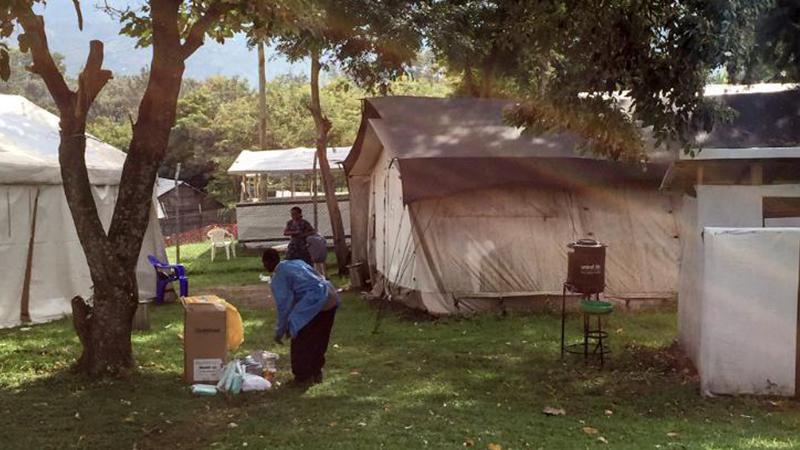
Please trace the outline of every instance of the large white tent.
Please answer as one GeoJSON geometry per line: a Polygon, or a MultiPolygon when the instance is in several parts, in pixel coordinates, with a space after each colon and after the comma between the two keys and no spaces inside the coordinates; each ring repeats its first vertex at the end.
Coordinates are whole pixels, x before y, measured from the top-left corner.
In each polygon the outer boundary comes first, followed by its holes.
{"type": "Polygon", "coordinates": [[[560,295],[566,275],[567,243],[589,236],[608,244],[607,296],[627,299],[675,297],[678,282],[679,236],[674,213],[679,207],[675,197],[657,191],[669,154],[654,155],[646,171],[640,167],[600,160],[579,151],[581,139],[569,133],[527,136],[504,122],[503,109],[512,103],[504,100],[460,98],[383,97],[365,100],[361,126],[354,146],[345,163],[351,195],[351,226],[353,261],[367,264],[374,285],[387,289],[394,299],[435,314],[452,314],[528,305],[547,296],[560,295]]]}
{"type": "MultiPolygon", "coordinates": [[[[58,159],[59,131],[59,118],[20,96],[0,95],[0,274],[0,328],[20,325],[24,320],[39,323],[59,318],[71,313],[70,299],[76,295],[90,297],[92,284],[86,260],[78,239],[63,190],[58,159]]],[[[125,154],[117,149],[91,137],[87,140],[86,161],[90,180],[101,220],[106,227],[110,226],[125,154]]],[[[145,259],[148,253],[164,257],[163,241],[154,209],[143,243],[137,271],[141,298],[151,298],[155,291],[155,272],[145,259]]]]}

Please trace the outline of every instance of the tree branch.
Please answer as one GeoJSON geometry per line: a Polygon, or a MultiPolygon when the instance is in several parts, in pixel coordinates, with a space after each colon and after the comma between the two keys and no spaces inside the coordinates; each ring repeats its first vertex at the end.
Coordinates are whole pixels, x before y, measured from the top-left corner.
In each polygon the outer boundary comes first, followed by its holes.
{"type": "Polygon", "coordinates": [[[96,40],[90,41],[90,49],[86,64],[83,70],[79,76],[79,87],[77,93],[77,107],[75,111],[76,117],[85,119],[88,114],[89,109],[98,94],[112,77],[112,71],[102,69],[103,59],[104,59],[103,42],[96,40]]]}
{"type": "Polygon", "coordinates": [[[214,23],[233,8],[232,4],[223,2],[218,0],[214,2],[202,16],[192,25],[182,46],[182,56],[184,60],[191,56],[199,47],[203,45],[205,35],[214,23]]]}
{"type": "Polygon", "coordinates": [[[33,63],[27,70],[40,76],[44,81],[60,112],[68,112],[71,108],[74,94],[69,88],[51,55],[46,36],[43,17],[36,15],[29,4],[23,8],[22,4],[28,2],[17,2],[16,12],[19,21],[25,32],[25,40],[31,51],[33,63]]]}
{"type": "Polygon", "coordinates": [[[83,30],[83,17],[80,5],[80,0],[72,0],[76,13],[78,21],[78,26],[81,31],[83,30]]]}

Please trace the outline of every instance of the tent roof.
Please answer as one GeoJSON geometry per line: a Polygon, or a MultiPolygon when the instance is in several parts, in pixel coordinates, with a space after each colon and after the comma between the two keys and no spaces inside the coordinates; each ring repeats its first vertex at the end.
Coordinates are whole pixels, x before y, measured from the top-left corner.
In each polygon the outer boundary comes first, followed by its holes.
{"type": "MultiPolygon", "coordinates": [[[[257,151],[243,150],[228,170],[230,175],[268,174],[311,173],[314,163],[315,148],[299,147],[290,149],[269,150],[257,151]]],[[[332,169],[337,170],[340,163],[344,161],[350,151],[350,147],[332,147],[327,149],[327,156],[332,169]]]]}
{"type": "Polygon", "coordinates": [[[800,91],[796,84],[761,84],[749,86],[709,86],[705,95],[718,98],[722,104],[735,110],[735,117],[729,122],[718,122],[710,133],[701,133],[696,136],[695,142],[699,149],[694,155],[681,154],[678,160],[671,165],[662,183],[662,188],[676,188],[693,186],[696,180],[695,172],[698,165],[706,167],[709,181],[733,184],[742,178],[745,169],[754,164],[762,164],[767,179],[798,180],[797,167],[800,163],[800,91]]]}
{"type": "Polygon", "coordinates": [[[709,97],[719,99],[722,104],[736,110],[736,115],[731,122],[718,122],[710,133],[699,133],[695,138],[696,144],[701,148],[763,148],[800,146],[800,91],[795,84],[764,84],[747,87],[737,86],[727,89],[717,86],[710,87],[705,93],[709,97]]]}
{"type": "MultiPolygon", "coordinates": [[[[0,95],[0,184],[61,184],[61,179],[58,152],[60,141],[59,118],[21,96],[7,95],[0,95]]],[[[86,149],[86,161],[91,183],[97,185],[118,185],[126,155],[121,151],[87,134],[86,149]]]]}
{"type": "Polygon", "coordinates": [[[516,102],[502,99],[405,97],[397,96],[365,99],[362,121],[355,144],[344,165],[349,176],[370,174],[383,149],[391,159],[398,160],[403,182],[403,201],[408,202],[430,196],[439,196],[480,187],[488,187],[516,183],[567,185],[584,184],[591,178],[592,182],[640,181],[657,185],[672,157],[668,152],[654,153],[646,171],[637,165],[605,161],[593,154],[579,150],[584,141],[576,133],[566,132],[537,135],[524,134],[520,128],[509,126],[504,119],[503,110],[516,102]]]}
{"type": "MultiPolygon", "coordinates": [[[[520,129],[508,125],[504,122],[503,109],[515,103],[513,101],[498,99],[414,97],[404,96],[366,98],[361,133],[369,127],[384,148],[396,159],[435,158],[504,157],[557,157],[593,158],[592,155],[580,154],[574,151],[581,140],[571,132],[538,136],[523,135],[520,129]]],[[[353,167],[361,152],[357,142],[354,150],[345,164],[348,170],[353,167]]]]}
{"type": "MultiPolygon", "coordinates": [[[[157,198],[161,197],[164,194],[174,189],[175,187],[175,180],[167,178],[157,177],[156,180],[156,184],[155,193],[157,198]]],[[[184,182],[179,179],[177,185],[182,185],[184,182]]]]}

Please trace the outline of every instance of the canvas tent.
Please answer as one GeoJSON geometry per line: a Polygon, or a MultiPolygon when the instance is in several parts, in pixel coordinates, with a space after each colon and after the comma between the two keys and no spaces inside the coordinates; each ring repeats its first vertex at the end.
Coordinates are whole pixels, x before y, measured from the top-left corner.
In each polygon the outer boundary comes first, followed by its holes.
{"type": "MultiPolygon", "coordinates": [[[[84,254],[78,240],[62,186],[58,160],[59,118],[20,96],[0,95],[0,274],[0,327],[18,326],[24,319],[37,323],[53,320],[71,312],[70,299],[76,295],[90,297],[92,284],[84,254]]],[[[86,159],[89,176],[101,220],[106,227],[110,224],[125,155],[120,151],[91,137],[87,140],[86,159]]],[[[163,244],[154,208],[143,244],[137,272],[141,297],[148,298],[154,295],[155,273],[146,260],[146,254],[164,255],[163,244]]]]}
{"type": "Polygon", "coordinates": [[[711,91],[713,95],[738,112],[733,122],[718,124],[711,133],[698,136],[697,142],[701,149],[695,156],[683,155],[672,164],[664,180],[664,188],[684,194],[681,225],[683,241],[679,297],[679,341],[699,371],[702,389],[705,393],[794,395],[800,378],[800,352],[798,348],[798,290],[800,267],[800,109],[800,93],[794,85],[762,85],[711,91]]]}
{"type": "Polygon", "coordinates": [[[351,197],[351,225],[353,262],[366,262],[374,285],[392,294],[392,298],[434,314],[452,314],[507,308],[546,296],[560,295],[566,274],[566,243],[589,236],[608,244],[607,295],[620,298],[664,298],[676,295],[680,244],[674,212],[678,207],[674,197],[657,191],[669,154],[654,155],[646,171],[641,167],[601,160],[579,151],[580,138],[567,133],[531,137],[504,123],[502,110],[512,102],[493,99],[454,98],[386,97],[365,99],[361,124],[354,147],[345,162],[351,197]]]}

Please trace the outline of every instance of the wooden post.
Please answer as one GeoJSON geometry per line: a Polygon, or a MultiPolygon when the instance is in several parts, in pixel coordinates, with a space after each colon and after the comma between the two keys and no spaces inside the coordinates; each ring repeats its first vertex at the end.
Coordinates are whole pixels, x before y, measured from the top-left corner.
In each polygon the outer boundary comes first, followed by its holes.
{"type": "Polygon", "coordinates": [[[314,155],[312,167],[312,189],[313,211],[313,226],[316,231],[318,231],[318,208],[317,185],[317,155],[315,151],[314,155]]]}
{"type": "Polygon", "coordinates": [[[763,165],[758,163],[751,165],[750,169],[751,181],[750,179],[752,185],[763,185],[763,165]]]}
{"type": "Polygon", "coordinates": [[[37,187],[33,203],[33,209],[31,217],[30,237],[29,238],[25,274],[21,302],[20,317],[21,323],[31,323],[30,310],[30,286],[32,275],[32,266],[34,249],[38,207],[39,191],[37,187]]]}
{"type": "Polygon", "coordinates": [[[701,164],[702,165],[698,165],[696,175],[696,185],[700,185],[704,184],[704,166],[701,164]]]}

